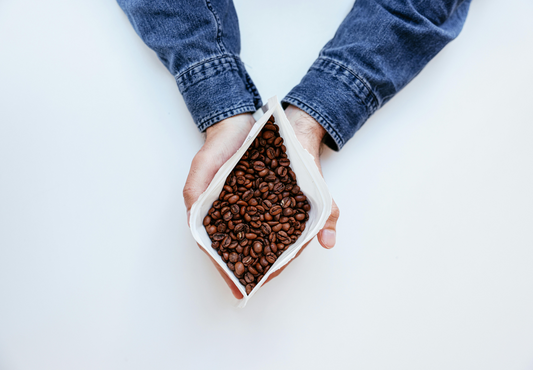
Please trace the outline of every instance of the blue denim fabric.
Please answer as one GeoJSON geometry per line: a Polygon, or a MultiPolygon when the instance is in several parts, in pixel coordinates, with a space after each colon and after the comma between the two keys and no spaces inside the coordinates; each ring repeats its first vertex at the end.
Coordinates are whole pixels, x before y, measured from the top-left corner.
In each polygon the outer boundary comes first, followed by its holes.
{"type": "MultiPolygon", "coordinates": [[[[282,103],[295,105],[315,118],[329,132],[325,144],[338,151],[377,109],[381,107],[422,70],[425,65],[448,43],[458,35],[466,19],[471,0],[357,0],[331,41],[324,46],[318,58],[298,85],[283,99],[282,103]]],[[[262,105],[258,92],[239,58],[240,40],[237,15],[231,0],[117,0],[137,32],[149,47],[153,49],[175,78],[186,103],[196,123],[201,131],[223,119],[241,113],[254,111],[262,105]]]]}

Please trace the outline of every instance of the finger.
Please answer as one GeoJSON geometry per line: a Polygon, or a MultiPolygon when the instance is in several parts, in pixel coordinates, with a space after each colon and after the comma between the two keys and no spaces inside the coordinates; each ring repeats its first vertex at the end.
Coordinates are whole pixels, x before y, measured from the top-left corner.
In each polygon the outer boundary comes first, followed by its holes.
{"type": "Polygon", "coordinates": [[[329,249],[333,248],[336,242],[336,226],[340,213],[339,209],[336,204],[334,200],[332,200],[332,208],[330,216],[326,222],[324,228],[319,232],[317,237],[319,242],[324,248],[329,249]]]}
{"type": "Polygon", "coordinates": [[[213,263],[217,270],[225,281],[232,293],[236,299],[242,299],[243,297],[242,293],[241,292],[222,268],[213,258],[210,254],[201,247],[198,245],[203,252],[207,254],[211,261],[213,263]]]}
{"type": "Polygon", "coordinates": [[[191,166],[183,191],[184,202],[187,210],[190,210],[191,206],[195,203],[199,196],[204,192],[215,175],[218,169],[217,163],[213,160],[212,156],[208,151],[200,150],[193,159],[191,166]]]}

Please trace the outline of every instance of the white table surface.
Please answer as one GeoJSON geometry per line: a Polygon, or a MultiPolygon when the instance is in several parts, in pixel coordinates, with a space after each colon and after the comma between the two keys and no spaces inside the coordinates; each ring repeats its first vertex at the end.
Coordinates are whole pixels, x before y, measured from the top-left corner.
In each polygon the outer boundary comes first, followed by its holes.
{"type": "MultiPolygon", "coordinates": [[[[326,149],[323,158],[324,175],[341,210],[336,248],[327,252],[314,240],[304,254],[278,278],[260,290],[244,310],[236,309],[234,298],[205,255],[195,245],[186,224],[181,192],[190,162],[204,140],[193,123],[171,75],[134,32],[118,5],[114,1],[2,0],[0,10],[0,370],[75,369],[220,369],[503,370],[533,369],[533,41],[532,2],[528,0],[475,0],[461,36],[441,52],[409,86],[370,119],[339,154],[326,149]]],[[[324,1],[235,1],[240,18],[244,60],[265,101],[274,94],[281,97],[297,83],[353,4],[347,0],[324,1]]]]}

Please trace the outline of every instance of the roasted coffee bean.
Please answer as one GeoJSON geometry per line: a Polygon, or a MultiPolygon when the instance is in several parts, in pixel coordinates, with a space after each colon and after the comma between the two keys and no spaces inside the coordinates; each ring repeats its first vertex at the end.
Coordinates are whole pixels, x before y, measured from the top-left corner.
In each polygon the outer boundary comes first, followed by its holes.
{"type": "Polygon", "coordinates": [[[286,216],[291,216],[293,213],[293,209],[291,208],[287,208],[283,209],[283,215],[286,216]]]}
{"type": "Polygon", "coordinates": [[[278,167],[275,172],[278,176],[283,177],[285,177],[287,175],[287,171],[286,167],[278,167]]]}
{"type": "Polygon", "coordinates": [[[252,273],[248,272],[245,275],[245,279],[247,283],[251,283],[255,281],[255,278],[252,273]]]}
{"type": "Polygon", "coordinates": [[[253,197],[253,193],[255,193],[251,190],[247,190],[242,196],[242,200],[246,202],[247,202],[253,197]]]}
{"type": "Polygon", "coordinates": [[[280,183],[275,184],[272,190],[275,194],[280,194],[285,189],[285,185],[283,183],[279,182],[280,183]]]}
{"type": "Polygon", "coordinates": [[[255,242],[253,245],[253,249],[256,254],[260,254],[262,252],[263,248],[263,246],[261,242],[255,242]]]}
{"type": "Polygon", "coordinates": [[[253,165],[253,169],[258,172],[259,172],[265,169],[265,163],[261,161],[255,161],[253,165]]]}
{"type": "Polygon", "coordinates": [[[243,263],[241,262],[237,262],[235,265],[235,273],[238,275],[242,275],[244,273],[245,269],[245,267],[243,263]]]}
{"type": "Polygon", "coordinates": [[[212,238],[212,240],[216,241],[220,241],[227,237],[227,234],[223,233],[217,233],[213,234],[211,238],[212,238]]]}
{"type": "Polygon", "coordinates": [[[223,219],[226,221],[232,220],[233,216],[232,212],[228,210],[223,216],[223,219]]]}
{"type": "Polygon", "coordinates": [[[287,155],[284,140],[280,136],[278,127],[272,116],[227,178],[219,197],[213,203],[203,220],[203,224],[212,242],[211,246],[245,287],[246,294],[250,294],[256,283],[260,281],[282,253],[298,239],[305,227],[311,207],[297,183],[296,175],[290,167],[291,162],[287,155]]]}
{"type": "Polygon", "coordinates": [[[270,226],[269,225],[264,223],[264,224],[261,225],[261,230],[264,235],[268,235],[271,234],[272,230],[270,226]]]}
{"type": "Polygon", "coordinates": [[[267,262],[271,264],[273,264],[275,262],[277,258],[275,254],[273,253],[268,253],[265,258],[266,258],[267,262]]]}
{"type": "Polygon", "coordinates": [[[237,195],[232,195],[232,196],[228,198],[228,202],[231,204],[233,204],[237,202],[238,200],[239,202],[239,196],[237,195]]]}
{"type": "Polygon", "coordinates": [[[275,216],[281,213],[282,211],[282,207],[278,205],[276,205],[271,208],[269,213],[273,216],[275,216]]]}
{"type": "Polygon", "coordinates": [[[221,243],[221,248],[229,248],[227,247],[231,244],[231,240],[232,240],[230,236],[227,236],[221,243]]]}
{"type": "Polygon", "coordinates": [[[262,137],[263,139],[267,140],[273,137],[275,137],[275,132],[268,130],[267,130],[263,132],[262,137]]]}
{"type": "Polygon", "coordinates": [[[267,182],[262,182],[258,187],[259,191],[263,193],[269,190],[269,187],[267,182]]]}
{"type": "Polygon", "coordinates": [[[231,252],[233,253],[230,253],[229,257],[229,261],[232,263],[234,263],[238,262],[239,258],[239,255],[235,252],[231,252]]]}

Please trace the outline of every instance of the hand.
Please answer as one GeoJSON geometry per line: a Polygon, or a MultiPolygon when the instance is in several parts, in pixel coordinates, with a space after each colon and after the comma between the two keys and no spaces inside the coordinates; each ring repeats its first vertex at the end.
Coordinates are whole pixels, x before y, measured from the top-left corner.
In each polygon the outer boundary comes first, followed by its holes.
{"type": "MultiPolygon", "coordinates": [[[[199,196],[206,190],[216,173],[225,162],[239,149],[246,138],[255,121],[250,113],[233,116],[210,127],[206,130],[206,141],[200,150],[193,159],[190,170],[183,191],[183,195],[187,212],[187,221],[189,224],[189,215],[191,206],[195,203],[199,196]]],[[[243,295],[226,273],[213,259],[207,252],[200,248],[210,257],[213,263],[230,288],[234,296],[238,299],[242,299],[243,295]]]]}
{"type": "MultiPolygon", "coordinates": [[[[291,123],[298,139],[302,145],[314,158],[317,166],[322,175],[321,165],[319,159],[320,155],[321,144],[326,132],[322,126],[313,118],[305,112],[294,106],[290,105],[285,110],[287,117],[291,123]]],[[[336,225],[340,212],[335,202],[333,200],[331,214],[325,224],[324,228],[318,233],[317,238],[319,242],[324,248],[329,249],[333,248],[336,242],[336,225]]],[[[285,266],[271,274],[265,283],[279,275],[289,264],[286,264],[285,266]]],[[[303,246],[295,257],[296,258],[300,255],[310,242],[303,246]]]]}

